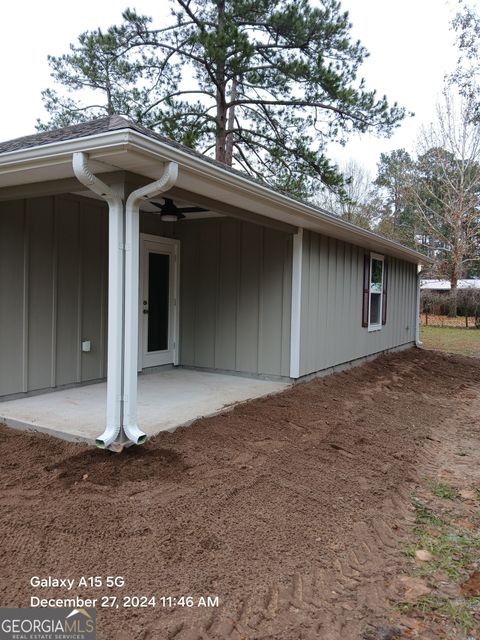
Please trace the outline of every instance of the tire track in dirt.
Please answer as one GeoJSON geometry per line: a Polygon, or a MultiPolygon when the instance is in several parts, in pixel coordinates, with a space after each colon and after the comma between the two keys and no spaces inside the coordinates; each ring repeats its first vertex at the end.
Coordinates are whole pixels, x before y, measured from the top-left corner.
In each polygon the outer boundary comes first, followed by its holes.
{"type": "Polygon", "coordinates": [[[395,631],[388,628],[387,610],[397,593],[396,577],[404,562],[401,550],[414,517],[409,495],[418,482],[434,473],[444,422],[459,412],[458,390],[473,379],[480,381],[479,363],[414,350],[377,360],[356,369],[296,387],[280,395],[246,404],[223,416],[201,420],[192,427],[163,435],[123,457],[113,456],[67,443],[52,443],[48,438],[0,429],[0,452],[6,465],[0,480],[7,489],[0,497],[0,533],[4,542],[0,555],[6,567],[0,585],[3,606],[24,606],[30,594],[25,578],[31,559],[28,550],[35,550],[35,571],[49,573],[58,570],[81,576],[86,568],[108,567],[109,574],[126,575],[130,592],[175,595],[219,593],[223,601],[219,611],[153,609],[139,612],[100,612],[98,640],[362,640],[384,640],[395,631]],[[130,554],[132,547],[147,551],[143,554],[130,554]]]}

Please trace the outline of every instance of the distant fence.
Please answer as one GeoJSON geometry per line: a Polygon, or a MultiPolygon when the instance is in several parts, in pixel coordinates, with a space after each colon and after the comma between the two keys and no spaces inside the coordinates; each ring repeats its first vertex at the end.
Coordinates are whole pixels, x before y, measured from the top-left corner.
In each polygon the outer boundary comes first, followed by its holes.
{"type": "Polygon", "coordinates": [[[421,291],[421,298],[420,305],[422,317],[422,324],[428,325],[445,326],[460,326],[480,328],[480,289],[472,289],[457,290],[454,294],[450,291],[442,291],[440,292],[426,289],[421,291]],[[462,324],[458,322],[459,316],[465,320],[462,324]]]}

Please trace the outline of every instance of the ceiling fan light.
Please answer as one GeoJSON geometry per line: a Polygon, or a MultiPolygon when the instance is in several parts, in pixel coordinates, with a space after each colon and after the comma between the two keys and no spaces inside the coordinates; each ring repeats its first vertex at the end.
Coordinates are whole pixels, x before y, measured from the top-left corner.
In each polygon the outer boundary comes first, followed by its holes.
{"type": "Polygon", "coordinates": [[[178,216],[174,214],[163,213],[165,214],[161,214],[160,218],[162,222],[177,222],[178,218],[178,216]]]}

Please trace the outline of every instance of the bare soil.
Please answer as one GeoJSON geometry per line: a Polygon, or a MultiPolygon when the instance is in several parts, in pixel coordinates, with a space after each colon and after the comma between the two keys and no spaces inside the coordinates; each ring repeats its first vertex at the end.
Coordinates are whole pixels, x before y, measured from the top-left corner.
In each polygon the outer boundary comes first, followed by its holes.
{"type": "Polygon", "coordinates": [[[480,364],[478,360],[413,349],[402,353],[383,357],[363,366],[297,386],[283,393],[240,406],[228,414],[201,420],[172,434],[163,433],[143,447],[135,447],[119,455],[57,440],[41,434],[22,433],[0,426],[0,606],[30,606],[30,597],[117,596],[122,606],[122,596],[156,596],[155,608],[97,608],[99,640],[255,640],[377,640],[400,637],[453,638],[440,626],[435,635],[418,635],[408,616],[394,617],[391,606],[403,598],[401,578],[411,562],[401,552],[411,538],[415,517],[410,494],[440,469],[464,479],[477,471],[479,425],[470,407],[479,394],[480,364]],[[36,589],[29,584],[32,576],[78,579],[82,576],[124,576],[124,588],[36,589]],[[193,596],[194,606],[162,606],[161,596],[193,596]],[[200,596],[219,596],[220,607],[198,607],[200,596]]]}

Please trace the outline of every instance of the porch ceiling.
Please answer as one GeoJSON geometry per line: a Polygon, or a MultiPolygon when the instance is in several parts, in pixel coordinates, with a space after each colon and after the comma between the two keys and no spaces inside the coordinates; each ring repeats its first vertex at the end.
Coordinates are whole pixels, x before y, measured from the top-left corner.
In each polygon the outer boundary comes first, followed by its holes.
{"type": "MultiPolygon", "coordinates": [[[[285,382],[276,382],[238,376],[203,372],[183,369],[172,369],[143,375],[138,377],[138,413],[139,425],[149,436],[189,424],[199,418],[219,413],[238,403],[285,390],[290,384],[285,382]]],[[[40,431],[62,439],[84,441],[94,444],[96,437],[104,430],[106,405],[106,383],[100,383],[3,402],[0,403],[0,422],[16,428],[40,431]]]]}

